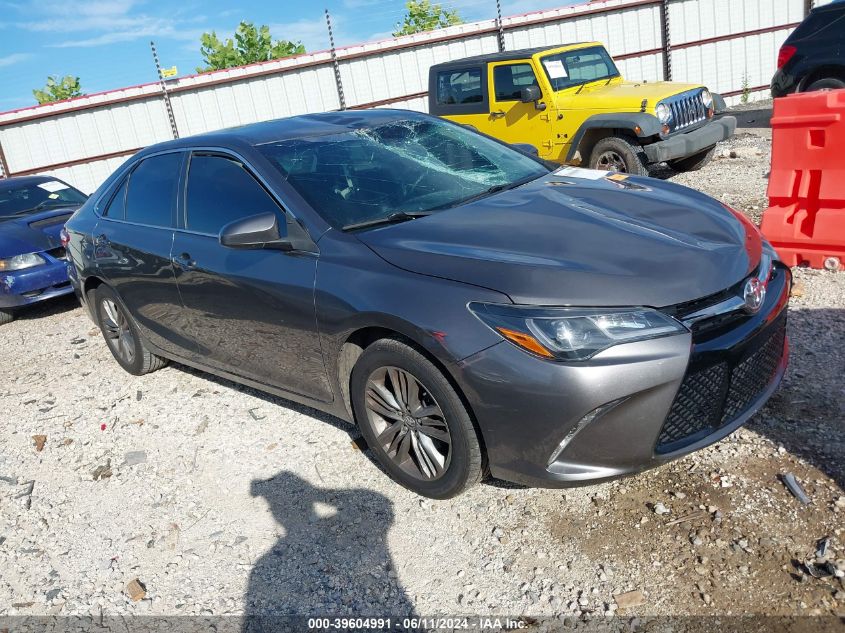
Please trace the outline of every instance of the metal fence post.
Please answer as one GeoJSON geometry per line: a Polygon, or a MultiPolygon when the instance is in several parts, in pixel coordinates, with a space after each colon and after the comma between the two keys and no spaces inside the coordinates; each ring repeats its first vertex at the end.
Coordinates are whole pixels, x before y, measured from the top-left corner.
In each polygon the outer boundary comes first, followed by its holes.
{"type": "Polygon", "coordinates": [[[814,0],[805,0],[804,3],[804,16],[806,17],[814,7],[814,0]]]}
{"type": "Polygon", "coordinates": [[[496,4],[497,16],[496,20],[497,30],[498,47],[500,52],[505,52],[504,29],[502,21],[501,8],[500,0],[496,0],[496,4]]]}
{"type": "Polygon", "coordinates": [[[669,9],[670,0],[664,0],[660,6],[661,33],[663,62],[663,76],[664,81],[672,81],[672,59],[670,22],[669,9]]]}
{"type": "Polygon", "coordinates": [[[10,177],[10,171],[9,173],[8,163],[1,143],[0,146],[0,178],[4,179],[10,177]]]}
{"type": "Polygon", "coordinates": [[[340,107],[340,110],[346,110],[346,105],[345,98],[340,71],[339,64],[336,54],[333,33],[330,16],[328,9],[325,9],[325,13],[330,45],[330,49],[334,72],[340,107]]]}
{"type": "Polygon", "coordinates": [[[159,78],[164,101],[174,139],[178,139],[179,135],[174,114],[159,60],[154,42],[152,40],[150,44],[154,61],[159,78]]]}

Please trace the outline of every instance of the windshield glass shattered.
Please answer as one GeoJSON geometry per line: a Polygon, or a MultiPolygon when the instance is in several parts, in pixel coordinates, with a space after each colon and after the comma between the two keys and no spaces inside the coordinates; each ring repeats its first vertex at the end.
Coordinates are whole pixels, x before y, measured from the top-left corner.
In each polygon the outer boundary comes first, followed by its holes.
{"type": "Polygon", "coordinates": [[[400,216],[404,219],[455,206],[534,179],[548,173],[548,169],[533,159],[465,128],[437,119],[408,119],[341,133],[287,140],[263,145],[259,147],[303,198],[334,227],[348,227],[400,216]]]}
{"type": "Polygon", "coordinates": [[[0,222],[27,216],[37,212],[56,208],[81,205],[87,200],[87,196],[75,189],[60,181],[52,180],[38,183],[16,184],[13,179],[5,182],[0,181],[0,222]]]}

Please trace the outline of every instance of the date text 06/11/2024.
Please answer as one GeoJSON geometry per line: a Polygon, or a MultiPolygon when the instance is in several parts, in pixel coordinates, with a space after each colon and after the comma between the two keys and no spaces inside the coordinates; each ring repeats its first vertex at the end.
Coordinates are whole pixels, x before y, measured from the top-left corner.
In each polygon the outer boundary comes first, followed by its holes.
{"type": "Polygon", "coordinates": [[[502,631],[526,629],[531,621],[522,618],[502,617],[405,617],[401,618],[383,617],[314,617],[308,619],[307,625],[309,630],[364,630],[377,631],[398,630],[402,631],[431,630],[457,630],[502,631]]]}

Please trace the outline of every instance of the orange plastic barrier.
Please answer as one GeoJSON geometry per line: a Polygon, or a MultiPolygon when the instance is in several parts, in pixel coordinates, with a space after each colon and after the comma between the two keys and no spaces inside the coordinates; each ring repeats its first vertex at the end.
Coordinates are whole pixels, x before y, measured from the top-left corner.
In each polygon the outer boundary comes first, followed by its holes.
{"type": "Polygon", "coordinates": [[[769,207],[763,214],[761,229],[785,263],[791,266],[808,264],[814,268],[840,269],[845,263],[845,89],[792,95],[775,100],[771,123],[773,135],[771,174],[768,187],[769,207]]]}

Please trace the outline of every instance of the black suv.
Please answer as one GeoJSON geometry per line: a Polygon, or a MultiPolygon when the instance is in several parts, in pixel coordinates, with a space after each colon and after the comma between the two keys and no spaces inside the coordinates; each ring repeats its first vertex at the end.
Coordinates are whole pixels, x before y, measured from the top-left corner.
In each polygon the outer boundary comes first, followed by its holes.
{"type": "Polygon", "coordinates": [[[796,92],[806,92],[827,89],[838,89],[845,88],[845,0],[836,0],[832,3],[813,9],[810,13],[788,38],[780,49],[777,63],[778,69],[772,79],[771,92],[775,98],[796,92]]]}

